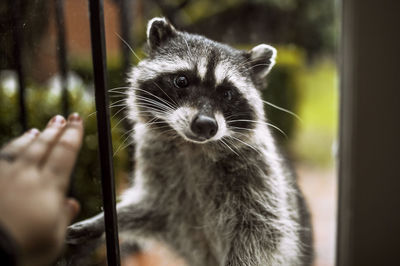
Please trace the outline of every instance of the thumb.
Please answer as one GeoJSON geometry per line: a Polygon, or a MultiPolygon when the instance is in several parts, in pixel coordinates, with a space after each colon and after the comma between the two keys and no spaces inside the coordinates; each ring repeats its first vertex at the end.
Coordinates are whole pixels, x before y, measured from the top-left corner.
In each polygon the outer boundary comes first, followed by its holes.
{"type": "Polygon", "coordinates": [[[67,198],[65,203],[65,207],[67,222],[68,225],[73,221],[78,214],[80,210],[80,205],[78,201],[76,199],[72,198],[67,198]]]}

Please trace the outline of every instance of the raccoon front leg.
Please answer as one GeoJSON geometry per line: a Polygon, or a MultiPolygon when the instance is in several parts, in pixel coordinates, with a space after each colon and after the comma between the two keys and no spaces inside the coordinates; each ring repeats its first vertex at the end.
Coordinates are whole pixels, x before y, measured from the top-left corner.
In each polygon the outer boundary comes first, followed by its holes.
{"type": "MultiPolygon", "coordinates": [[[[135,205],[121,205],[117,207],[118,226],[120,231],[129,231],[138,234],[151,234],[152,232],[156,232],[164,228],[166,220],[164,215],[158,212],[157,209],[145,208],[140,205],[135,205]]],[[[101,237],[104,232],[104,213],[100,213],[92,218],[79,222],[68,227],[66,243],[74,245],[81,244],[93,239],[101,237]]]]}
{"type": "Polygon", "coordinates": [[[67,232],[66,239],[66,243],[72,245],[77,245],[85,243],[90,240],[95,239],[101,237],[104,231],[104,213],[100,213],[100,214],[88,219],[74,224],[68,227],[67,232]]]}

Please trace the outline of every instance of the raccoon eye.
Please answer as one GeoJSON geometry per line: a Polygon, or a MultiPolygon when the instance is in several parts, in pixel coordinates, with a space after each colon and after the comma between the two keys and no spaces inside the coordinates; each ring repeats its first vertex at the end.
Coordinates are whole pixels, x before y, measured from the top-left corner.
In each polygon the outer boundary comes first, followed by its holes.
{"type": "Polygon", "coordinates": [[[232,98],[232,90],[226,90],[224,93],[224,98],[228,100],[229,102],[232,98]]]}
{"type": "Polygon", "coordinates": [[[184,88],[188,86],[188,81],[186,77],[182,75],[183,76],[176,76],[174,79],[174,85],[178,88],[184,88]]]}

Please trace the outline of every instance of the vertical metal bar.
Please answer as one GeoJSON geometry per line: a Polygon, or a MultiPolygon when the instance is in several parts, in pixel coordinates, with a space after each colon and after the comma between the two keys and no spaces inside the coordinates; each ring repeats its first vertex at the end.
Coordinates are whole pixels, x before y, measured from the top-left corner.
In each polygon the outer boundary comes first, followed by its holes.
{"type": "Polygon", "coordinates": [[[343,16],[341,58],[341,115],[339,185],[339,194],[337,257],[336,266],[399,265],[399,254],[398,247],[400,232],[400,165],[399,161],[400,139],[400,103],[400,77],[399,64],[400,52],[399,17],[400,1],[383,0],[378,2],[371,0],[344,0],[343,5],[343,16]]]}
{"type": "Polygon", "coordinates": [[[26,131],[28,126],[27,123],[26,112],[25,89],[25,73],[22,60],[22,53],[23,35],[21,11],[21,0],[9,0],[9,4],[11,7],[12,16],[13,38],[14,43],[13,47],[14,65],[16,71],[18,76],[19,94],[18,101],[19,99],[19,118],[22,130],[22,133],[26,131]]]}
{"type": "Polygon", "coordinates": [[[131,42],[130,27],[130,17],[129,12],[131,12],[129,0],[119,0],[120,18],[120,24],[121,38],[124,40],[121,40],[122,59],[123,69],[123,73],[127,73],[130,64],[131,52],[129,48],[126,43],[130,44],[131,42]]]}
{"type": "Polygon", "coordinates": [[[68,85],[67,74],[68,70],[67,61],[67,53],[65,31],[64,4],[64,0],[54,0],[55,10],[55,16],[57,31],[57,46],[58,64],[61,81],[62,91],[62,112],[66,118],[69,113],[69,104],[68,85]]]}
{"type": "Polygon", "coordinates": [[[103,200],[105,223],[105,228],[107,247],[107,260],[109,266],[120,266],[120,261],[117,220],[115,205],[115,196],[113,163],[112,158],[112,149],[108,100],[106,87],[107,81],[105,39],[104,27],[103,4],[103,0],[89,0],[92,51],[93,65],[95,84],[95,94],[96,102],[97,120],[101,166],[103,200]]]}

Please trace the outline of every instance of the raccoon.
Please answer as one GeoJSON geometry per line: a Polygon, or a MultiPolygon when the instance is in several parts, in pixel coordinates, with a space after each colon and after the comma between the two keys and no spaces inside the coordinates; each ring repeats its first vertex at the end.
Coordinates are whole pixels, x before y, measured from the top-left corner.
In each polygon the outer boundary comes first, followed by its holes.
{"type": "MultiPolygon", "coordinates": [[[[310,265],[312,261],[312,235],[309,214],[293,174],[278,150],[266,120],[260,93],[267,75],[275,63],[276,49],[269,45],[261,44],[248,51],[242,51],[195,34],[179,31],[164,18],[155,18],[149,21],[147,29],[147,40],[149,56],[132,69],[129,75],[130,88],[126,93],[127,116],[135,123],[133,137],[136,146],[133,186],[124,192],[117,207],[118,225],[121,232],[127,232],[139,239],[153,239],[163,242],[184,259],[188,266],[223,266],[310,265]]],[[[70,226],[66,242],[77,245],[101,236],[104,231],[103,213],[90,219],[70,226]]]]}

